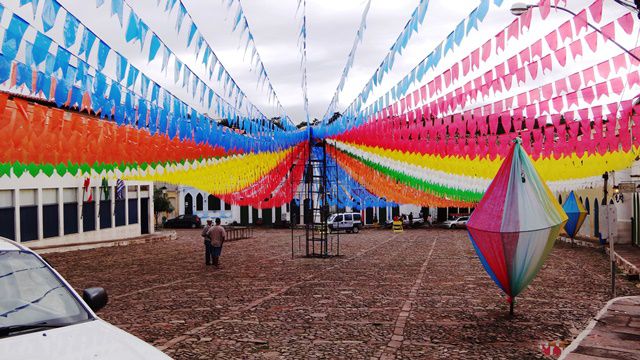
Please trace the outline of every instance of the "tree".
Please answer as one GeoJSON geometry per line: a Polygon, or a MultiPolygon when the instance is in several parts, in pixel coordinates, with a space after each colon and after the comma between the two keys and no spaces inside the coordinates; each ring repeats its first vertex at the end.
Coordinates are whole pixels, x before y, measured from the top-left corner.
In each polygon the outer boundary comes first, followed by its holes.
{"type": "Polygon", "coordinates": [[[171,203],[167,197],[165,192],[166,188],[162,187],[164,188],[154,189],[154,207],[155,219],[156,225],[158,222],[158,217],[159,213],[164,212],[172,212],[174,209],[171,203]]]}

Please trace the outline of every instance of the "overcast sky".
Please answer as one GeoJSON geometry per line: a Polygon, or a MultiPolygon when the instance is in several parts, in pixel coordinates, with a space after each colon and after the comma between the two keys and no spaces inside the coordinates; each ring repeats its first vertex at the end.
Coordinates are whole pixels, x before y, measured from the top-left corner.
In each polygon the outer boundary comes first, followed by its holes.
{"type": "MultiPolygon", "coordinates": [[[[308,0],[307,9],[309,110],[311,118],[323,116],[337,86],[366,4],[366,0],[308,0]]],[[[297,43],[301,22],[300,13],[296,14],[297,0],[242,0],[242,5],[258,50],[273,86],[288,115],[297,123],[304,120],[299,49],[297,43]]],[[[236,10],[235,5],[229,10],[221,0],[182,0],[199,30],[203,34],[215,53],[255,106],[268,116],[278,116],[278,111],[268,102],[267,93],[257,88],[257,74],[250,69],[250,55],[244,56],[244,41],[240,41],[240,32],[231,32],[236,10]]],[[[359,46],[354,64],[340,97],[340,111],[352,102],[372,75],[405,25],[419,0],[372,0],[363,41],[359,46]]],[[[117,17],[109,15],[110,0],[106,0],[105,6],[96,9],[95,0],[58,0],[76,17],[115,50],[127,56],[133,64],[162,86],[169,89],[182,100],[205,112],[186,91],[173,83],[173,71],[160,72],[160,60],[148,65],[146,59],[150,42],[148,36],[143,52],[137,43],[127,43],[124,38],[128,14],[125,4],[124,28],[119,26],[117,17]]],[[[401,79],[440,42],[479,4],[479,0],[431,0],[423,23],[401,56],[396,57],[393,69],[374,93],[373,99],[387,91],[401,79]]],[[[189,24],[186,20],[180,34],[175,33],[176,9],[169,14],[164,12],[164,0],[159,7],[156,0],[125,0],[173,52],[202,78],[207,78],[203,69],[194,61],[193,50],[185,48],[189,24]]],[[[471,50],[479,46],[514,19],[508,10],[516,0],[505,0],[501,8],[491,5],[489,14],[478,31],[473,31],[458,50],[448,54],[451,61],[459,60],[471,50]]],[[[532,34],[536,39],[568,18],[565,14],[551,14],[559,19],[537,23],[538,31],[532,34]]],[[[19,6],[19,0],[2,0],[13,10],[28,17],[32,9],[19,6]]],[[[583,0],[568,0],[568,7],[575,9],[580,8],[593,1],[583,0]]],[[[625,13],[612,1],[604,1],[613,16],[625,13]]],[[[221,88],[214,80],[207,85],[222,93],[221,88]]],[[[58,15],[57,29],[59,33],[64,19],[58,15]]],[[[40,20],[36,18],[35,25],[41,26],[40,20]]],[[[624,44],[633,48],[633,42],[624,44]]]]}

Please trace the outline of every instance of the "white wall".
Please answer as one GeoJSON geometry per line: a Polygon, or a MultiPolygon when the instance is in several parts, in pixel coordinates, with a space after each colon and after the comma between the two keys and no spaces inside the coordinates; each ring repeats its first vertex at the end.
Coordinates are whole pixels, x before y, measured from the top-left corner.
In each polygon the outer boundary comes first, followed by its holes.
{"type": "Polygon", "coordinates": [[[148,229],[151,234],[154,230],[153,221],[153,182],[125,181],[126,187],[134,187],[134,192],[126,192],[125,199],[137,198],[138,223],[129,225],[129,210],[128,201],[125,201],[125,225],[116,227],[114,210],[115,206],[115,189],[116,179],[109,179],[111,206],[111,228],[100,229],[99,220],[99,188],[102,184],[102,178],[95,174],[91,179],[91,187],[94,192],[94,202],[83,202],[83,187],[84,177],[76,177],[66,173],[63,177],[55,174],[49,177],[41,173],[34,177],[25,172],[19,179],[14,176],[0,178],[0,207],[7,207],[14,206],[14,224],[15,240],[21,243],[20,228],[20,205],[38,205],[37,217],[38,235],[37,240],[25,242],[26,246],[35,247],[77,243],[86,243],[132,237],[141,235],[141,214],[140,197],[149,197],[148,229]],[[63,208],[64,202],[74,195],[71,189],[75,189],[75,201],[78,205],[78,233],[64,235],[64,213],[63,208]],[[42,206],[58,203],[58,232],[59,236],[44,238],[42,206]],[[81,218],[82,206],[96,206],[95,217],[96,230],[85,232],[81,218]]]}

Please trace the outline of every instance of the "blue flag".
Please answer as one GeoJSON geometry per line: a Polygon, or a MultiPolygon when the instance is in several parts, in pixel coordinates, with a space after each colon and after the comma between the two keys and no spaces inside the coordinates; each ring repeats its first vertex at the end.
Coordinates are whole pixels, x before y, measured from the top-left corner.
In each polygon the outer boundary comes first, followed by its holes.
{"type": "Polygon", "coordinates": [[[45,32],[48,32],[54,26],[58,12],[61,6],[57,1],[53,0],[45,0],[42,16],[43,27],[45,32]]]}
{"type": "Polygon", "coordinates": [[[21,18],[15,15],[13,15],[9,26],[5,32],[4,39],[2,46],[2,52],[8,60],[14,60],[16,56],[21,43],[25,32],[28,27],[28,23],[21,18]]]}

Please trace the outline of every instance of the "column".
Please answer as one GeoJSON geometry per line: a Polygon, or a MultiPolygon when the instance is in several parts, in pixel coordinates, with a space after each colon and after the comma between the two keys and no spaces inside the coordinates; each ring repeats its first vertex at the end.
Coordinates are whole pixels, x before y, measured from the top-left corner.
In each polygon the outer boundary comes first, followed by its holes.
{"type": "Polygon", "coordinates": [[[42,187],[38,187],[36,190],[36,196],[37,214],[38,240],[43,240],[44,236],[43,235],[43,204],[42,191],[42,187]]]}

